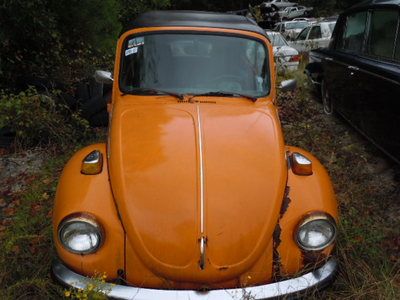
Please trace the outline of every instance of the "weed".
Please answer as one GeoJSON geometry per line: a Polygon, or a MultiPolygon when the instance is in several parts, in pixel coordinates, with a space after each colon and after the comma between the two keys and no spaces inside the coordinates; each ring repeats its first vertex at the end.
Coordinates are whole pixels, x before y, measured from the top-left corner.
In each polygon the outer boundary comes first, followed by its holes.
{"type": "Polygon", "coordinates": [[[106,274],[98,274],[88,279],[89,281],[85,289],[72,289],[72,288],[64,290],[64,296],[71,299],[92,300],[100,300],[107,299],[107,295],[110,291],[110,287],[106,284],[106,274]]]}
{"type": "MultiPolygon", "coordinates": [[[[64,165],[72,153],[85,145],[76,144],[61,155],[59,151],[46,150],[46,161],[36,173],[27,175],[22,174],[12,180],[25,184],[25,189],[4,196],[4,202],[8,203],[8,207],[12,207],[8,215],[3,214],[6,208],[0,209],[0,226],[4,226],[6,230],[0,232],[0,299],[59,299],[64,297],[63,289],[53,281],[50,275],[50,266],[55,255],[52,244],[52,227],[51,220],[53,201],[56,189],[56,185],[64,165]]],[[[98,142],[100,140],[104,141],[104,133],[99,131],[98,135],[94,135],[88,143],[98,142]]],[[[14,183],[10,182],[6,183],[10,185],[14,183]]]]}
{"type": "Polygon", "coordinates": [[[15,144],[16,148],[24,149],[28,147],[38,146],[57,145],[61,147],[76,143],[81,140],[88,137],[89,129],[88,123],[75,112],[73,112],[64,104],[58,98],[57,91],[48,95],[38,94],[34,88],[29,89],[16,95],[0,92],[0,128],[5,127],[11,128],[15,133],[15,144]]]}

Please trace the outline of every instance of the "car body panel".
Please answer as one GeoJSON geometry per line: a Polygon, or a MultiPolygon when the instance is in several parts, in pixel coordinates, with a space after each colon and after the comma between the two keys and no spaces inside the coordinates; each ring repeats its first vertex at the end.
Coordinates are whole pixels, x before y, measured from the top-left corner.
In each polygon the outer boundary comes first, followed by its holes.
{"type": "Polygon", "coordinates": [[[81,174],[80,170],[82,161],[91,151],[98,150],[106,157],[106,144],[94,144],[82,149],[73,156],[65,166],[58,185],[53,211],[54,243],[59,256],[69,267],[78,272],[94,276],[96,272],[105,272],[110,280],[118,278],[118,269],[124,269],[124,244],[125,234],[121,223],[119,219],[117,210],[112,193],[108,175],[108,167],[105,163],[101,173],[95,176],[89,176],[81,174]],[[57,235],[57,230],[58,226],[65,217],[83,211],[92,215],[102,224],[107,224],[103,227],[106,237],[102,247],[95,254],[84,256],[70,253],[62,246],[57,235]],[[112,260],[108,259],[113,256],[112,260]]]}
{"type": "Polygon", "coordinates": [[[284,39],[290,40],[295,39],[302,30],[309,24],[308,21],[284,21],[286,22],[281,22],[276,24],[274,30],[279,32],[286,38],[284,39]],[[293,28],[288,29],[286,24],[295,24],[290,26],[298,26],[293,28]],[[305,26],[303,25],[306,24],[305,26]]]}
{"type": "Polygon", "coordinates": [[[139,99],[124,95],[124,101],[117,101],[113,114],[121,117],[113,119],[111,138],[110,176],[114,194],[121,212],[122,221],[127,232],[128,241],[134,249],[142,249],[142,258],[153,271],[171,279],[178,269],[181,281],[187,276],[189,281],[193,280],[194,271],[198,269],[200,212],[199,161],[196,148],[199,139],[197,109],[201,112],[205,186],[204,231],[207,237],[207,255],[210,266],[200,276],[211,278],[209,272],[223,268],[230,269],[215,277],[219,280],[241,274],[255,262],[271,240],[283,193],[282,187],[286,181],[286,162],[281,149],[283,142],[273,109],[255,110],[251,101],[245,100],[232,103],[227,99],[205,98],[206,102],[218,102],[194,105],[178,103],[174,99],[171,104],[156,102],[150,104],[146,98],[141,105],[139,99]],[[245,225],[249,216],[260,221],[245,225]],[[240,249],[240,251],[226,251],[229,249],[240,249]],[[263,195],[269,202],[258,196],[263,195]],[[158,186],[149,190],[148,186],[158,186]]]}
{"type": "Polygon", "coordinates": [[[292,41],[288,44],[300,52],[307,52],[314,49],[321,48],[325,48],[329,46],[333,30],[331,30],[331,26],[336,22],[323,22],[315,24],[310,26],[310,29],[305,39],[300,39],[301,33],[309,28],[302,29],[304,30],[298,34],[295,40],[292,41]],[[315,28],[322,34],[316,36],[314,32],[315,28]]]}
{"type": "Polygon", "coordinates": [[[313,9],[312,7],[296,6],[294,7],[287,7],[282,11],[279,12],[280,17],[283,19],[292,19],[305,16],[305,17],[309,16],[309,15],[313,9]]]}
{"type": "Polygon", "coordinates": [[[293,238],[293,234],[298,224],[298,214],[304,216],[315,210],[327,212],[338,221],[338,208],[333,188],[326,170],[315,156],[304,150],[297,147],[287,146],[288,153],[292,153],[296,152],[302,154],[312,161],[313,165],[313,174],[310,176],[301,176],[295,175],[290,169],[288,175],[287,206],[279,221],[279,225],[282,230],[280,237],[281,242],[277,248],[279,255],[280,266],[279,271],[281,276],[285,277],[297,270],[310,264],[310,266],[315,265],[315,261],[323,262],[332,250],[331,246],[323,251],[315,253],[311,253],[303,252],[299,250],[293,238]]]}
{"type": "Polygon", "coordinates": [[[298,58],[299,52],[292,47],[290,47],[288,43],[280,33],[272,31],[267,31],[267,34],[273,46],[273,50],[275,61],[276,66],[278,73],[283,73],[286,71],[294,71],[298,69],[300,59],[298,58]],[[283,47],[279,42],[280,37],[284,43],[283,47]],[[279,46],[275,44],[275,39],[277,39],[279,46]],[[296,59],[292,58],[296,57],[296,59]]]}
{"type": "Polygon", "coordinates": [[[280,9],[283,9],[287,7],[291,7],[297,5],[297,3],[296,2],[292,2],[285,0],[268,0],[262,4],[274,5],[280,9]]]}
{"type": "Polygon", "coordinates": [[[292,71],[296,71],[298,69],[300,61],[300,57],[295,61],[293,61],[293,58],[298,56],[299,52],[295,49],[289,46],[284,46],[282,47],[274,47],[274,52],[276,64],[278,72],[292,71]]]}

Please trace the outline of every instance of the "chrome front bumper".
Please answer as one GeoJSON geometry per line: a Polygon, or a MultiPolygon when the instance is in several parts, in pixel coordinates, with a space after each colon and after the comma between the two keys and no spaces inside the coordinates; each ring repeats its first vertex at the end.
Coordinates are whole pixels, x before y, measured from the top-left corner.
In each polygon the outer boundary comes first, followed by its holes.
{"type": "MultiPolygon", "coordinates": [[[[110,284],[101,285],[107,296],[112,298],[119,299],[152,300],[156,299],[179,300],[202,300],[263,299],[267,299],[300,295],[313,290],[325,287],[333,280],[336,274],[338,265],[337,261],[332,257],[320,268],[296,278],[259,286],[233,289],[218,290],[214,290],[203,292],[188,290],[166,290],[152,289],[110,284]]],[[[78,274],[69,269],[58,260],[53,262],[52,271],[55,279],[65,286],[81,289],[85,289],[87,285],[91,282],[91,279],[78,274]]]]}

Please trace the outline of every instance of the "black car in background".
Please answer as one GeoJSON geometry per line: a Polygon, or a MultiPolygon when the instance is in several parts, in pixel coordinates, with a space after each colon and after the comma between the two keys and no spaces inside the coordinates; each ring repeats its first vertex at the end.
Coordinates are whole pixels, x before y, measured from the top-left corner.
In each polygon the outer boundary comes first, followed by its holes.
{"type": "Polygon", "coordinates": [[[362,2],[341,14],[334,30],[330,44],[328,48],[311,51],[309,64],[306,68],[306,72],[313,83],[321,91],[323,105],[325,113],[331,114],[335,111],[341,115],[370,140],[400,164],[400,0],[385,1],[376,0],[362,2]]]}

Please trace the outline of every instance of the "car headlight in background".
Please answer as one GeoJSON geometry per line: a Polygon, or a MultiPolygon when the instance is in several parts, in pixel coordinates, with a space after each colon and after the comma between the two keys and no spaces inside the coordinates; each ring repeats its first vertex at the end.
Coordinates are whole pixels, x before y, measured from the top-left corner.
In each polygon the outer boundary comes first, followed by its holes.
{"type": "Polygon", "coordinates": [[[329,215],[325,213],[320,212],[316,212],[308,215],[300,222],[297,228],[295,235],[295,239],[300,248],[307,251],[317,251],[322,250],[331,245],[335,240],[337,231],[336,227],[336,223],[334,219],[329,215]]]}
{"type": "Polygon", "coordinates": [[[69,216],[63,220],[59,226],[58,231],[59,239],[64,248],[65,248],[70,252],[78,254],[88,254],[96,252],[101,245],[104,238],[103,231],[100,225],[95,220],[95,218],[87,214],[75,214],[69,216]]]}

